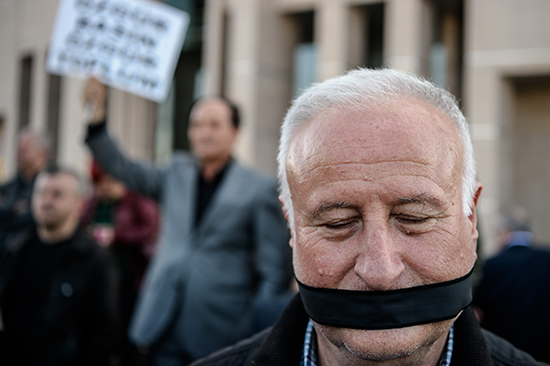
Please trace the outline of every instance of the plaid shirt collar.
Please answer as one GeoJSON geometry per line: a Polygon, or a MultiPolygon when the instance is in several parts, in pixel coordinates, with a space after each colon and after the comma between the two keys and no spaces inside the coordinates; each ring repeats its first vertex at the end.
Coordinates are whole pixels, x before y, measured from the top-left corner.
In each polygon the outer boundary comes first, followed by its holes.
{"type": "MultiPolygon", "coordinates": [[[[300,366],[317,366],[316,345],[315,338],[315,334],[313,331],[313,324],[311,320],[309,320],[306,330],[304,339],[303,350],[301,359],[300,366]]],[[[440,361],[439,366],[450,366],[453,351],[454,341],[454,324],[450,330],[447,342],[446,352],[443,355],[440,361]]]]}

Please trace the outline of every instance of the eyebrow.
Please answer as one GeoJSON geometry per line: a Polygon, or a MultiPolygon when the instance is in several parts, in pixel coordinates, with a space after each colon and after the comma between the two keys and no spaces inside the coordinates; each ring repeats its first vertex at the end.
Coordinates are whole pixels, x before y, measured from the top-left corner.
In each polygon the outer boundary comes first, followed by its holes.
{"type": "Polygon", "coordinates": [[[442,204],[440,200],[436,197],[428,193],[422,193],[416,196],[408,197],[399,197],[397,200],[396,205],[413,204],[421,204],[424,206],[428,205],[437,208],[441,208],[442,204]]]}
{"type": "MultiPolygon", "coordinates": [[[[428,193],[422,193],[417,195],[409,197],[398,197],[392,206],[404,205],[409,204],[421,204],[424,206],[428,205],[437,208],[441,208],[442,204],[440,200],[436,197],[428,193]]],[[[338,209],[347,208],[354,208],[357,206],[349,202],[342,201],[340,202],[329,202],[323,203],[310,213],[312,217],[318,217],[322,214],[326,212],[338,209]]]]}
{"type": "Polygon", "coordinates": [[[312,212],[311,211],[311,216],[315,217],[319,217],[322,213],[333,210],[337,209],[346,208],[351,208],[355,207],[354,205],[348,202],[342,202],[328,202],[324,203],[319,206],[312,212]]]}

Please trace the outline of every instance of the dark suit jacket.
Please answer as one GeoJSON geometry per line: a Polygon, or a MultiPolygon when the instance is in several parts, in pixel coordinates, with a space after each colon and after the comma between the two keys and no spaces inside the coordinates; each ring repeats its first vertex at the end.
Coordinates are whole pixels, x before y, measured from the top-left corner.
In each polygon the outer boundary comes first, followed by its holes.
{"type": "Polygon", "coordinates": [[[158,200],[162,208],[162,225],[158,250],[147,271],[130,328],[130,336],[135,343],[153,345],[173,326],[170,335],[175,338],[180,350],[195,359],[234,342],[252,333],[256,301],[278,295],[287,289],[290,277],[289,248],[289,234],[277,197],[277,185],[274,179],[245,168],[236,162],[230,165],[202,217],[198,227],[194,226],[198,185],[199,163],[189,155],[178,154],[167,168],[159,168],[127,159],[108,136],[104,127],[100,128],[86,138],[95,158],[106,172],[126,184],[130,189],[158,200]]]}
{"type": "Polygon", "coordinates": [[[525,246],[513,246],[502,253],[488,260],[485,264],[483,277],[475,292],[474,305],[483,311],[482,326],[491,331],[505,338],[519,348],[524,350],[531,354],[540,361],[550,362],[550,251],[535,250],[525,246]]]}

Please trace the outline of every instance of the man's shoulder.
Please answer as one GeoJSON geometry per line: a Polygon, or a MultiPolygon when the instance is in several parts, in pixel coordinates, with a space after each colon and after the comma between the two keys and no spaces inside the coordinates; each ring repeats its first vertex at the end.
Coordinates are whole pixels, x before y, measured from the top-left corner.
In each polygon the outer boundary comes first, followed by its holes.
{"type": "Polygon", "coordinates": [[[193,155],[186,151],[178,150],[173,153],[171,160],[172,163],[189,163],[193,162],[193,164],[196,160],[193,156],[193,155]]]}
{"type": "Polygon", "coordinates": [[[260,187],[265,187],[272,188],[277,186],[277,182],[275,178],[267,173],[259,170],[255,168],[242,164],[237,161],[234,162],[234,167],[240,175],[249,182],[255,182],[256,185],[260,187]]]}
{"type": "Polygon", "coordinates": [[[252,358],[256,351],[272,329],[270,327],[259,333],[232,346],[220,350],[208,356],[193,363],[191,366],[241,366],[250,364],[252,358]]]}
{"type": "Polygon", "coordinates": [[[10,233],[0,247],[0,252],[4,255],[8,253],[14,253],[20,250],[26,243],[30,241],[33,236],[33,233],[36,227],[32,226],[34,227],[10,233]]]}
{"type": "Polygon", "coordinates": [[[539,366],[548,365],[545,363],[537,362],[532,356],[516,348],[510,343],[502,338],[488,331],[483,329],[482,332],[491,356],[495,366],[539,366]]]}
{"type": "Polygon", "coordinates": [[[9,187],[17,184],[19,180],[17,174],[16,174],[4,182],[0,183],[0,189],[5,189],[9,187]]]}
{"type": "Polygon", "coordinates": [[[15,174],[15,175],[6,181],[0,184],[0,194],[5,195],[7,195],[14,194],[20,184],[22,184],[22,180],[20,179],[18,174],[15,174]]]}
{"type": "Polygon", "coordinates": [[[183,151],[175,151],[172,156],[169,165],[165,168],[169,171],[175,172],[188,169],[198,169],[198,163],[195,157],[191,154],[187,152],[183,151]]]}
{"type": "Polygon", "coordinates": [[[106,249],[100,247],[90,235],[83,229],[79,228],[76,232],[69,244],[71,253],[72,251],[75,255],[84,257],[90,260],[95,260],[104,261],[109,260],[110,256],[106,249]]]}

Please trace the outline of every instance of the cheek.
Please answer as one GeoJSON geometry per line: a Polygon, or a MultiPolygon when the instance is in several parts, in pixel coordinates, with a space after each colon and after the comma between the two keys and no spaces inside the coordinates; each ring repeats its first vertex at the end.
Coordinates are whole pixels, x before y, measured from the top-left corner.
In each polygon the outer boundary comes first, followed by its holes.
{"type": "Polygon", "coordinates": [[[414,257],[409,253],[407,262],[417,273],[422,274],[422,277],[429,282],[440,282],[454,279],[462,276],[468,273],[473,266],[476,258],[475,245],[467,236],[458,231],[443,227],[431,234],[429,240],[422,239],[411,245],[416,248],[414,257]]]}
{"type": "Polygon", "coordinates": [[[335,243],[321,239],[312,234],[306,235],[302,232],[297,237],[294,243],[293,252],[293,262],[296,275],[299,281],[308,285],[316,287],[335,287],[354,266],[354,257],[349,247],[347,250],[344,242],[335,243]]]}
{"type": "Polygon", "coordinates": [[[41,199],[38,197],[34,197],[32,201],[31,208],[33,212],[33,213],[37,213],[39,208],[40,207],[42,203],[41,204],[41,199]]]}

